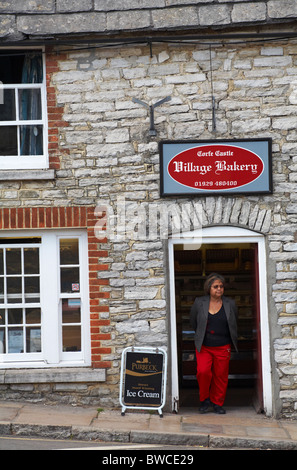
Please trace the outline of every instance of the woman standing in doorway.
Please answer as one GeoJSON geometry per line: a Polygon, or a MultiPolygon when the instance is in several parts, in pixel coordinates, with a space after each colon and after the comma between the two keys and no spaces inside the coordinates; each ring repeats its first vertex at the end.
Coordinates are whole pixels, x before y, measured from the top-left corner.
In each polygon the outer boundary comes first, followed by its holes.
{"type": "Polygon", "coordinates": [[[206,413],[210,405],[213,405],[214,412],[221,414],[225,414],[225,410],[222,406],[224,402],[228,383],[229,362],[231,354],[231,343],[237,351],[237,310],[234,300],[224,296],[225,280],[221,275],[214,273],[207,277],[204,287],[206,296],[196,298],[190,313],[190,322],[195,332],[195,341],[197,364],[197,379],[199,387],[200,403],[200,413],[206,413]]]}

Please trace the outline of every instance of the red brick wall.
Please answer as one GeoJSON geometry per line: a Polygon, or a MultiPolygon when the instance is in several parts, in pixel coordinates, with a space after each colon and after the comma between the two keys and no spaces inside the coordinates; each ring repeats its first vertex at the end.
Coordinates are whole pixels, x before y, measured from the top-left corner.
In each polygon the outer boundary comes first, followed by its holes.
{"type": "Polygon", "coordinates": [[[63,119],[64,107],[57,105],[56,92],[55,87],[51,84],[52,74],[59,71],[59,64],[58,59],[63,61],[66,57],[66,55],[61,53],[58,55],[50,49],[46,49],[45,59],[46,65],[46,78],[47,100],[48,124],[48,141],[49,163],[49,169],[60,169],[60,160],[64,154],[69,154],[69,150],[66,148],[61,149],[59,146],[59,129],[60,129],[69,125],[69,123],[63,119]]]}
{"type": "Polygon", "coordinates": [[[98,279],[98,271],[107,270],[108,265],[99,260],[106,258],[109,252],[100,249],[100,244],[94,233],[94,228],[98,219],[95,214],[95,207],[78,206],[72,207],[66,207],[0,208],[0,230],[35,229],[87,228],[88,237],[89,286],[90,298],[91,351],[92,361],[93,368],[107,368],[111,367],[110,361],[104,361],[104,354],[110,354],[112,350],[108,347],[104,347],[104,340],[110,340],[110,333],[101,333],[101,326],[110,324],[109,319],[100,319],[100,312],[109,312],[109,307],[100,305],[100,299],[109,298],[109,293],[102,291],[102,287],[108,285],[109,281],[98,279]]]}

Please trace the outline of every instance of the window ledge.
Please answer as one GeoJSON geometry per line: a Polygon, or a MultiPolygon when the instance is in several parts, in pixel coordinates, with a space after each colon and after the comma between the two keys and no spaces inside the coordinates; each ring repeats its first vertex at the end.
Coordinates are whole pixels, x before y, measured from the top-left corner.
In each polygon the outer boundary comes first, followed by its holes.
{"type": "Polygon", "coordinates": [[[47,169],[45,170],[4,170],[0,171],[0,181],[15,180],[51,180],[55,178],[55,170],[53,169],[47,169]]]}
{"type": "Polygon", "coordinates": [[[24,369],[0,371],[0,384],[16,384],[39,383],[65,383],[88,382],[102,382],[106,381],[106,369],[95,369],[79,367],[80,368],[64,368],[42,369],[24,369]]]}

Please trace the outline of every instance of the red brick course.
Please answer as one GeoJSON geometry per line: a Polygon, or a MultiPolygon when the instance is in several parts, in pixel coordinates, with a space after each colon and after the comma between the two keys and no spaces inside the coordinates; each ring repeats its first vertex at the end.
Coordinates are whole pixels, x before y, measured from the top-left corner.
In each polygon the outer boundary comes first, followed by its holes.
{"type": "Polygon", "coordinates": [[[105,299],[109,298],[109,292],[102,292],[101,287],[109,284],[109,281],[105,279],[98,279],[98,271],[105,271],[109,267],[107,263],[102,262],[102,258],[108,257],[108,252],[101,249],[100,244],[94,233],[94,226],[98,220],[94,214],[95,207],[77,206],[68,206],[66,207],[48,207],[0,208],[0,230],[41,229],[86,228],[88,235],[88,248],[89,282],[90,303],[91,343],[92,366],[95,368],[107,368],[111,367],[111,362],[103,360],[104,354],[110,354],[112,349],[105,347],[102,341],[106,340],[110,340],[110,333],[100,333],[101,326],[105,326],[110,324],[109,319],[100,319],[100,313],[109,311],[108,306],[100,306],[100,299],[105,299]]]}

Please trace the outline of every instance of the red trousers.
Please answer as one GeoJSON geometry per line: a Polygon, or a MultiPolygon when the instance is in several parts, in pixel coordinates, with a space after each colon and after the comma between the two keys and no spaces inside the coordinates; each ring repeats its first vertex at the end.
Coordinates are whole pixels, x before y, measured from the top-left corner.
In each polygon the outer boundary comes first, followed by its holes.
{"type": "Polygon", "coordinates": [[[209,398],[212,403],[222,406],[224,402],[226,394],[228,382],[229,364],[231,353],[231,347],[229,344],[224,346],[214,347],[207,347],[202,345],[200,352],[196,350],[197,366],[197,379],[199,387],[199,393],[201,402],[208,398],[209,398]]]}

